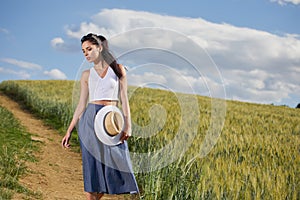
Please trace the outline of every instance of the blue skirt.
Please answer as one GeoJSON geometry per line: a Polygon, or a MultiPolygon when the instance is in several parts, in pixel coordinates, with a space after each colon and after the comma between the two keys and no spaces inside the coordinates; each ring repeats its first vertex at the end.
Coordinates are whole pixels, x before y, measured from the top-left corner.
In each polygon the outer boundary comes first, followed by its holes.
{"type": "Polygon", "coordinates": [[[89,104],[79,121],[78,134],[79,135],[82,159],[84,186],[84,191],[89,192],[94,192],[110,194],[138,193],[139,192],[135,177],[134,176],[129,153],[127,142],[114,146],[109,146],[102,143],[97,137],[94,130],[94,119],[98,111],[104,107],[101,105],[89,104]]]}

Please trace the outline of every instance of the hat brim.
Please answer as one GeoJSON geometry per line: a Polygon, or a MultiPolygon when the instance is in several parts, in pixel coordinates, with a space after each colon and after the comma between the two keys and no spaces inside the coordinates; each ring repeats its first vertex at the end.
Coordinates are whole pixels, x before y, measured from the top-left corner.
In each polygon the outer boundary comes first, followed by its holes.
{"type": "Polygon", "coordinates": [[[105,106],[99,110],[100,111],[96,114],[94,124],[94,128],[97,138],[103,143],[107,145],[112,146],[117,145],[121,143],[120,139],[122,135],[121,136],[122,131],[118,134],[114,136],[110,136],[106,131],[104,127],[104,119],[107,113],[113,111],[118,113],[122,116],[121,121],[122,119],[122,124],[124,124],[124,120],[123,115],[119,108],[115,106],[109,105],[107,106],[105,106]]]}

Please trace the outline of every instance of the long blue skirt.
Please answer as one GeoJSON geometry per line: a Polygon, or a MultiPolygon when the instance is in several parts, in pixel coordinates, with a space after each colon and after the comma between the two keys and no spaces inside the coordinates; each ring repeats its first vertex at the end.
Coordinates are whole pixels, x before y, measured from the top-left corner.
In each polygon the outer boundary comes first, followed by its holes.
{"type": "Polygon", "coordinates": [[[110,194],[138,193],[139,191],[133,172],[127,142],[114,146],[109,146],[101,142],[97,137],[94,130],[94,118],[99,110],[105,106],[101,105],[89,104],[79,121],[78,134],[79,135],[82,159],[84,186],[84,191],[89,192],[94,192],[110,194]]]}

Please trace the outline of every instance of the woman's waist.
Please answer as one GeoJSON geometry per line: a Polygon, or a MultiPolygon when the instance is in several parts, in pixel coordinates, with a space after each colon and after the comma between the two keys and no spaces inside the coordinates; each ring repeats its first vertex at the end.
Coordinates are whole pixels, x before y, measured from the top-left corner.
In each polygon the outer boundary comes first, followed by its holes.
{"type": "Polygon", "coordinates": [[[88,103],[92,104],[101,105],[107,106],[108,105],[112,105],[117,106],[118,102],[118,100],[93,100],[88,103]]]}

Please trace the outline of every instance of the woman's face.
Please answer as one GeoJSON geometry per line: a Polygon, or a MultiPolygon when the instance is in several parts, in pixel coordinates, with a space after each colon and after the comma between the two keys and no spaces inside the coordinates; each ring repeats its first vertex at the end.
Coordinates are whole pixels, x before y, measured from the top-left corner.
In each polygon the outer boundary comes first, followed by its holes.
{"type": "Polygon", "coordinates": [[[93,44],[89,41],[84,41],[82,44],[82,51],[85,57],[88,62],[94,62],[98,59],[99,59],[100,54],[100,50],[99,46],[93,44]]]}

